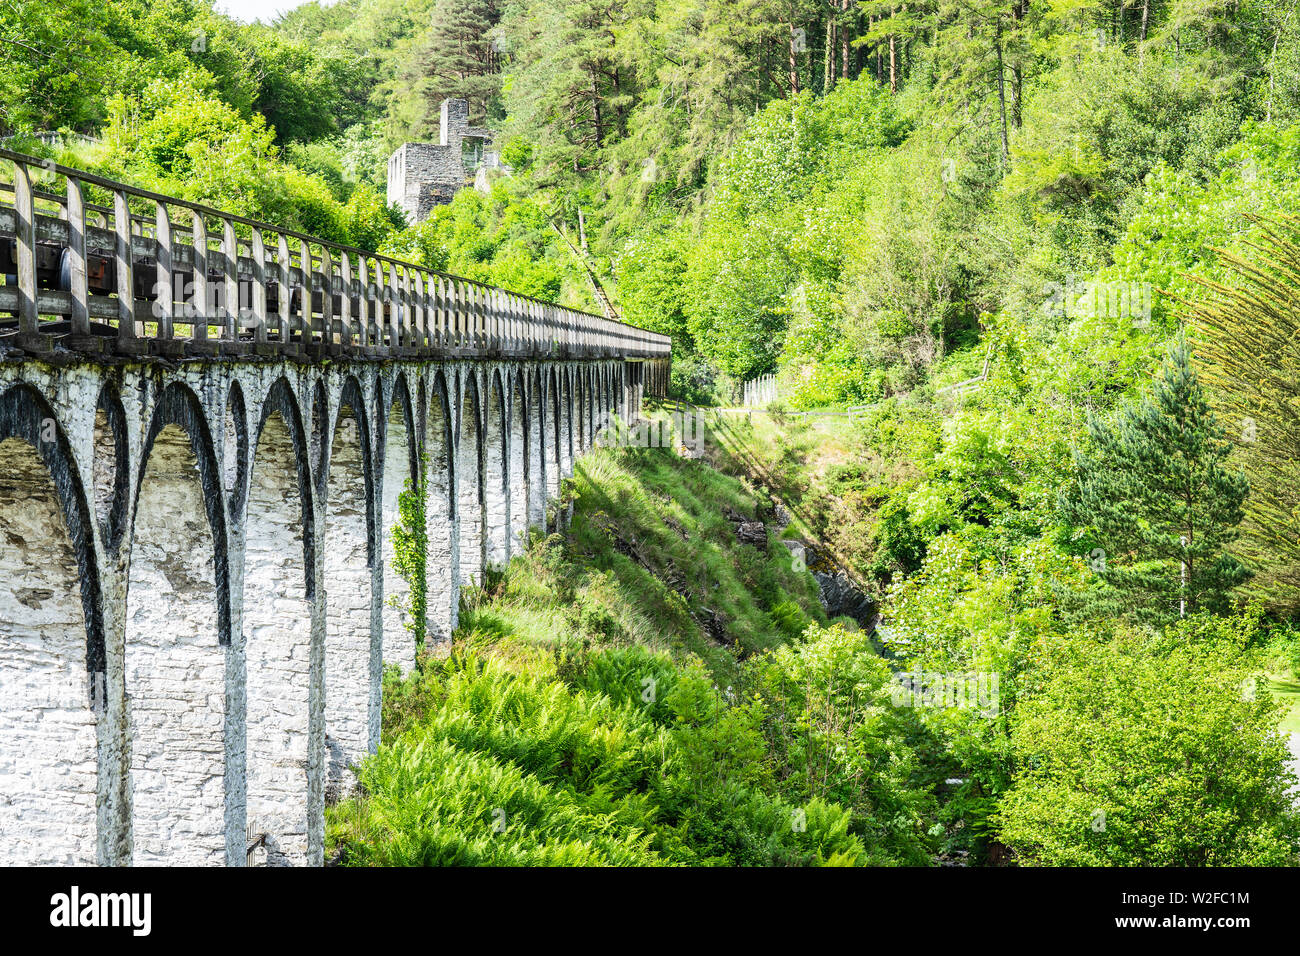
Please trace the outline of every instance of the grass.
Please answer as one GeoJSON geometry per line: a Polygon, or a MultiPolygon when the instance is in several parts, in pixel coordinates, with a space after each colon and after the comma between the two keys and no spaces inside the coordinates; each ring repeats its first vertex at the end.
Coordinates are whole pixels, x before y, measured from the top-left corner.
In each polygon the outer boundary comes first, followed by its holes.
{"type": "Polygon", "coordinates": [[[1300,681],[1291,676],[1275,675],[1269,678],[1268,689],[1280,706],[1284,707],[1284,715],[1278,725],[1284,733],[1300,733],[1300,681]]]}
{"type": "Polygon", "coordinates": [[[710,432],[708,449],[711,462],[721,471],[744,478],[770,489],[789,513],[791,522],[783,536],[818,542],[838,567],[847,570],[865,589],[874,589],[868,570],[874,566],[878,551],[876,511],[892,490],[916,476],[907,461],[885,462],[864,440],[864,420],[846,417],[789,417],[776,409],[772,414],[724,415],[710,432]]]}
{"type": "Polygon", "coordinates": [[[719,473],[703,461],[679,457],[669,449],[597,449],[579,461],[563,495],[575,507],[567,536],[535,547],[514,566],[488,605],[470,602],[464,620],[466,630],[510,635],[536,644],[553,644],[558,635],[572,635],[601,643],[632,644],[700,658],[723,685],[734,683],[738,661],[784,641],[792,632],[786,605],[793,603],[801,616],[799,629],[809,621],[825,623],[815,580],[794,568],[790,552],[772,540],[766,552],[738,541],[728,513],[750,519],[772,519],[772,501],[742,480],[719,473]]]}
{"type": "Polygon", "coordinates": [[[814,580],[777,544],[765,550],[739,541],[727,513],[749,519],[770,517],[771,502],[745,482],[664,449],[597,449],[582,459],[560,497],[574,506],[567,534],[535,535],[526,553],[463,595],[460,626],[442,657],[424,653],[411,676],[385,671],[382,746],[358,768],[358,793],[327,810],[327,849],[334,861],[350,865],[783,865],[892,862],[867,821],[776,773],[779,759],[765,733],[768,712],[740,691],[749,666],[814,623],[825,623],[814,580]]]}

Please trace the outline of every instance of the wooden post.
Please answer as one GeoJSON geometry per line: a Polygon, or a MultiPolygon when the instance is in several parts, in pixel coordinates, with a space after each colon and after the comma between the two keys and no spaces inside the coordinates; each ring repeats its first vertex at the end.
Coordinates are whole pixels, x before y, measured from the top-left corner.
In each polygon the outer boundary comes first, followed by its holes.
{"type": "Polygon", "coordinates": [[[224,258],[223,267],[223,283],[224,319],[225,329],[223,337],[232,342],[236,342],[240,339],[239,304],[239,293],[237,267],[238,255],[238,243],[233,221],[224,218],[223,223],[222,253],[224,258]]]}
{"type": "Polygon", "coordinates": [[[415,340],[414,345],[423,351],[429,343],[429,332],[423,280],[420,270],[407,270],[408,287],[413,284],[413,325],[415,332],[415,340]]]}
{"type": "Polygon", "coordinates": [[[174,334],[173,324],[175,304],[173,281],[174,266],[172,229],[169,214],[165,203],[157,201],[155,239],[157,251],[156,259],[157,263],[155,289],[154,316],[157,320],[158,338],[162,340],[171,340],[174,334]]]}
{"type": "Polygon", "coordinates": [[[191,322],[191,339],[204,341],[207,337],[208,313],[206,306],[208,283],[207,271],[208,259],[208,238],[205,221],[201,213],[196,210],[191,210],[191,230],[193,261],[193,269],[191,287],[191,294],[188,300],[188,317],[191,322]]]}
{"type": "Polygon", "coordinates": [[[381,350],[390,347],[389,336],[391,329],[387,307],[386,289],[383,285],[383,264],[377,258],[374,262],[374,324],[378,336],[376,344],[381,350]]]}
{"type": "Polygon", "coordinates": [[[302,278],[302,294],[301,298],[302,310],[302,344],[304,348],[314,342],[314,333],[317,329],[314,318],[313,294],[315,290],[314,273],[309,243],[304,239],[300,239],[299,244],[300,267],[302,278]]]}
{"type": "Polygon", "coordinates": [[[358,259],[358,283],[359,287],[358,310],[360,337],[360,345],[364,348],[369,348],[373,345],[374,335],[372,329],[369,282],[366,256],[362,255],[358,259]]]}
{"type": "Polygon", "coordinates": [[[352,278],[350,256],[345,250],[340,250],[340,319],[342,327],[342,343],[349,348],[353,345],[352,310],[352,278]]]}
{"type": "Polygon", "coordinates": [[[118,343],[126,351],[136,338],[134,311],[133,257],[130,209],[126,193],[121,190],[114,190],[114,217],[115,249],[114,256],[118,318],[118,343]]]}
{"type": "Polygon", "coordinates": [[[17,240],[18,315],[19,335],[34,344],[38,330],[37,281],[35,251],[35,210],[31,183],[27,169],[21,162],[13,162],[17,240]]]}
{"type": "Polygon", "coordinates": [[[251,292],[251,305],[255,327],[255,341],[262,343],[268,342],[267,329],[267,282],[265,269],[266,253],[262,231],[254,226],[251,233],[250,251],[253,262],[253,278],[251,292]]]}
{"type": "Polygon", "coordinates": [[[88,303],[88,286],[86,248],[86,213],[81,183],[71,175],[67,179],[67,220],[69,227],[69,243],[68,247],[71,305],[70,324],[72,335],[79,337],[90,337],[88,303]]]}
{"type": "Polygon", "coordinates": [[[332,252],[327,246],[322,245],[320,257],[320,281],[322,301],[321,310],[322,344],[331,345],[335,343],[335,328],[333,312],[334,268],[332,252]]]}
{"type": "Polygon", "coordinates": [[[287,238],[280,234],[277,245],[277,274],[279,286],[277,308],[280,331],[280,346],[282,350],[290,348],[292,343],[291,318],[291,296],[292,292],[291,273],[291,258],[287,238]]]}

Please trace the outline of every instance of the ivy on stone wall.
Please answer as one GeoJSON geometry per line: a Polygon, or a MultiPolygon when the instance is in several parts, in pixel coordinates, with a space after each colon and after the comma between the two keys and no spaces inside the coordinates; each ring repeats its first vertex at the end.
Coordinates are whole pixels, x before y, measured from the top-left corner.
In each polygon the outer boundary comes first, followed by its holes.
{"type": "Polygon", "coordinates": [[[425,506],[427,487],[425,458],[421,455],[419,484],[408,479],[398,501],[398,519],[393,528],[394,562],[395,570],[410,586],[407,628],[414,638],[417,652],[425,646],[427,599],[426,579],[427,561],[427,536],[425,506]]]}

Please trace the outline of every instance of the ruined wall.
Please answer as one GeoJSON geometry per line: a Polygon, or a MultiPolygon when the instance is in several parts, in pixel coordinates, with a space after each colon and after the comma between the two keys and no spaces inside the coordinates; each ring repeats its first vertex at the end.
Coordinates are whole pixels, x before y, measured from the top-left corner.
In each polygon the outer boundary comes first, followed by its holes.
{"type": "Polygon", "coordinates": [[[468,103],[461,99],[446,99],[441,106],[439,143],[405,143],[391,154],[388,165],[387,188],[387,202],[397,204],[405,211],[409,221],[422,223],[436,206],[450,203],[456,192],[470,181],[476,170],[467,167],[463,147],[466,140],[482,143],[481,154],[493,138],[492,130],[470,126],[468,103]]]}

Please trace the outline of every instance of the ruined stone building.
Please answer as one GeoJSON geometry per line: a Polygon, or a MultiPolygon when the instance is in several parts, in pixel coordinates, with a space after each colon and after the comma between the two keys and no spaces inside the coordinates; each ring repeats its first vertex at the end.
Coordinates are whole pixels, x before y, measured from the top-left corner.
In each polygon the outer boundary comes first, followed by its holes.
{"type": "Polygon", "coordinates": [[[387,201],[403,208],[409,222],[416,223],[425,220],[435,206],[450,203],[457,190],[473,184],[485,189],[487,170],[503,169],[498,152],[492,149],[494,134],[490,129],[470,126],[468,102],[462,99],[447,99],[441,104],[440,143],[406,143],[393,152],[388,162],[387,201]]]}

